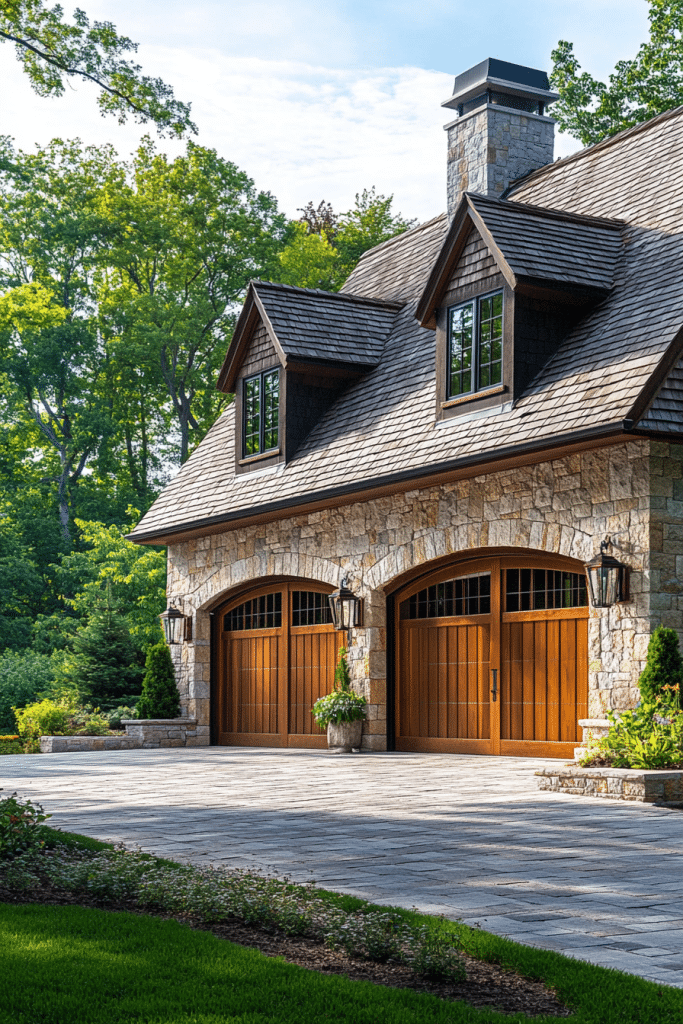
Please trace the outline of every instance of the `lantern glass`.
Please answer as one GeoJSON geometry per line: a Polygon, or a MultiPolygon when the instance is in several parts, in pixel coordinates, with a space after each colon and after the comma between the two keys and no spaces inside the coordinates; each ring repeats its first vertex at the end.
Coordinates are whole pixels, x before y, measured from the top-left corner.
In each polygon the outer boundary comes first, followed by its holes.
{"type": "Polygon", "coordinates": [[[615,559],[601,552],[598,556],[586,565],[586,569],[592,605],[597,608],[609,607],[614,604],[624,600],[624,579],[626,567],[615,559]]]}
{"type": "Polygon", "coordinates": [[[358,608],[359,602],[355,595],[343,585],[338,590],[329,595],[328,599],[335,629],[348,631],[357,625],[358,619],[358,608]]]}
{"type": "Polygon", "coordinates": [[[169,645],[182,643],[184,634],[185,617],[180,611],[170,606],[160,616],[166,641],[169,645]]]}

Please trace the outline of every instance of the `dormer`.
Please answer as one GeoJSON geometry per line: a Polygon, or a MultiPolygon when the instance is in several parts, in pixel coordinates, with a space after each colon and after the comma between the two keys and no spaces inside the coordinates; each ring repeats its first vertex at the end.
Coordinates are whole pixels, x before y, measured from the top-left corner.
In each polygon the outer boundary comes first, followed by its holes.
{"type": "Polygon", "coordinates": [[[576,324],[610,293],[622,244],[622,222],[581,216],[468,193],[464,194],[415,313],[422,326],[436,330],[437,421],[467,412],[514,403],[576,324]]]}
{"type": "Polygon", "coordinates": [[[251,284],[218,380],[218,390],[235,394],[235,472],[242,473],[291,460],[308,434],[343,390],[379,364],[384,343],[400,305],[374,300],[256,281],[251,284]]]}

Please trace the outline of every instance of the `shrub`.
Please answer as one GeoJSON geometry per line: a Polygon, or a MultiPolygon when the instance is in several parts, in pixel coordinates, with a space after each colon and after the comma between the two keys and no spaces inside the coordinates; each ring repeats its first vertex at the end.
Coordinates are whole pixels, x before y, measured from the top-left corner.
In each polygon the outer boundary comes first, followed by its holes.
{"type": "Polygon", "coordinates": [[[135,706],[121,705],[108,712],[108,722],[110,730],[119,730],[123,728],[123,720],[137,718],[137,711],[135,706]]]}
{"type": "Polygon", "coordinates": [[[56,676],[56,667],[49,656],[30,651],[20,652],[6,651],[0,658],[0,732],[13,732],[18,728],[13,708],[20,708],[35,701],[37,697],[53,686],[56,676]]]}
{"type": "Polygon", "coordinates": [[[39,748],[39,740],[41,735],[67,735],[69,731],[69,724],[70,716],[78,710],[74,696],[64,692],[57,700],[46,699],[29,705],[22,709],[15,709],[18,732],[28,751],[34,751],[39,748]]]}
{"type": "Polygon", "coordinates": [[[654,630],[649,642],[645,669],[641,673],[638,684],[643,703],[655,703],[660,701],[673,707],[680,708],[680,693],[683,688],[683,659],[681,655],[678,635],[675,630],[661,625],[654,630]]]}
{"type": "Polygon", "coordinates": [[[142,686],[142,695],[137,706],[137,717],[141,719],[167,718],[172,719],[180,716],[180,702],[170,650],[164,641],[148,649],[146,661],[146,670],[142,686]]]}
{"type": "Polygon", "coordinates": [[[44,844],[39,826],[51,815],[44,814],[41,806],[30,801],[18,799],[15,792],[13,795],[0,800],[0,860],[9,858],[28,848],[41,848],[44,844]]]}

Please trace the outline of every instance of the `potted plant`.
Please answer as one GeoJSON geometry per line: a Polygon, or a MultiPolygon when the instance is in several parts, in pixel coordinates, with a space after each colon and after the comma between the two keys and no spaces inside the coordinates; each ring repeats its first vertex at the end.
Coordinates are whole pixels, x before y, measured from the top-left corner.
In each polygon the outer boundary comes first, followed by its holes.
{"type": "Polygon", "coordinates": [[[312,710],[316,722],[323,728],[327,728],[328,747],[331,753],[351,753],[354,748],[360,748],[363,722],[365,716],[366,700],[351,689],[348,665],[346,658],[346,647],[341,647],[339,653],[339,658],[335,672],[333,692],[317,700],[312,710]]]}

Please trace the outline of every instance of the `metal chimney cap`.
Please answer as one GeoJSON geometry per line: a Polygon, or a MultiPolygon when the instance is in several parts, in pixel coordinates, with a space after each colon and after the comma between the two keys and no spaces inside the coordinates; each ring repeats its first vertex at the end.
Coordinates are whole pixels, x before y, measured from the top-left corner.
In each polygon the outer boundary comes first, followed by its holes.
{"type": "Polygon", "coordinates": [[[548,103],[559,98],[559,94],[551,91],[547,72],[493,58],[488,58],[455,78],[453,95],[441,105],[455,108],[480,94],[484,89],[494,87],[499,91],[518,96],[524,96],[548,103]]]}

